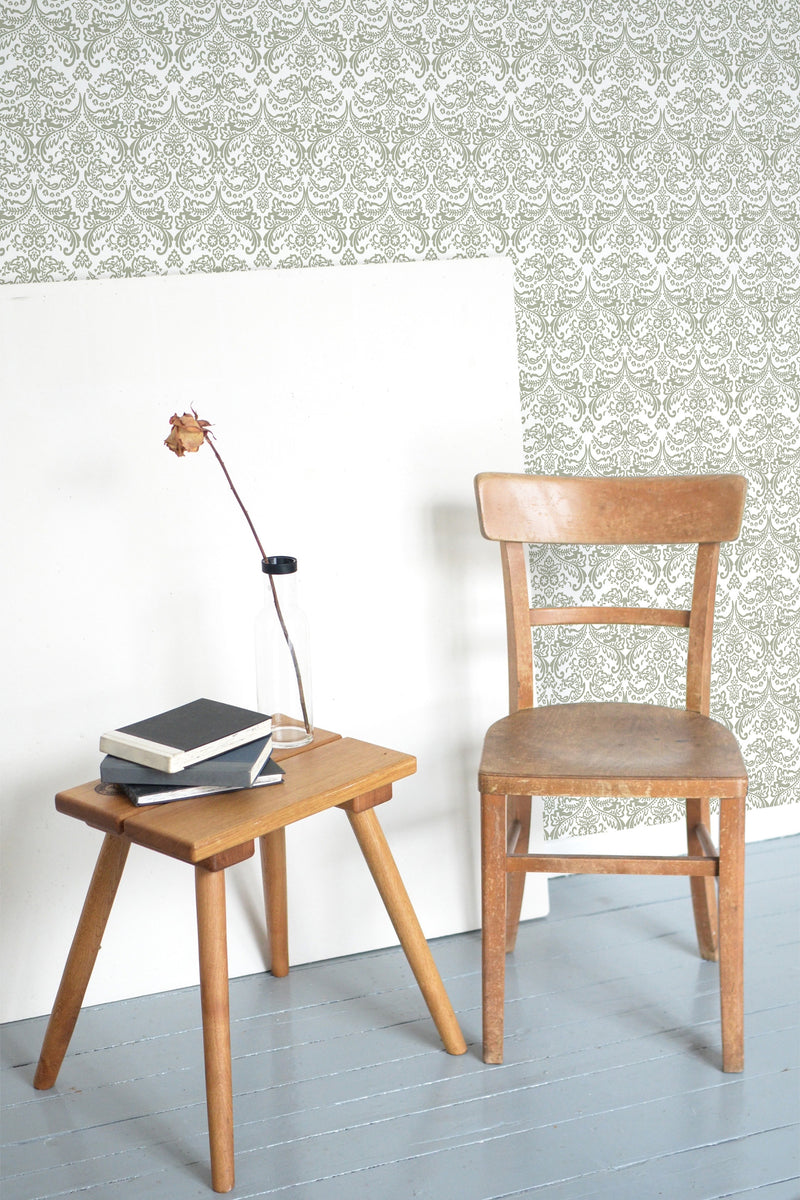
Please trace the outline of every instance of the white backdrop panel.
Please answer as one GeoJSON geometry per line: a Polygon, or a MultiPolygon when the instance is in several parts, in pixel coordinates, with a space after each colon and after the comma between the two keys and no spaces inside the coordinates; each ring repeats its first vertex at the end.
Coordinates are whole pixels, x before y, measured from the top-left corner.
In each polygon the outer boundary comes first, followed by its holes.
{"type": "MultiPolygon", "coordinates": [[[[316,723],[418,755],[418,775],[400,784],[380,816],[428,937],[479,925],[476,769],[482,732],[507,705],[499,555],[478,533],[471,483],[477,470],[522,468],[512,263],[501,259],[14,286],[0,290],[0,393],[3,397],[4,631],[2,950],[5,978],[3,1020],[48,1012],[99,843],[99,834],[54,813],[53,792],[97,776],[101,731],[200,695],[254,705],[253,620],[263,589],[257,548],[209,450],[179,461],[162,447],[171,413],[193,407],[215,425],[218,444],[269,553],[294,553],[312,630],[316,723]]],[[[96,1002],[191,984],[197,979],[192,877],[187,867],[134,847],[87,1000],[96,1002]]],[[[291,960],[308,961],[389,944],[395,939],[342,814],[329,813],[289,831],[291,960]]],[[[264,939],[257,865],[252,860],[228,872],[231,975],[263,969],[264,939]]],[[[526,916],[546,904],[544,883],[529,885],[526,916]]]]}

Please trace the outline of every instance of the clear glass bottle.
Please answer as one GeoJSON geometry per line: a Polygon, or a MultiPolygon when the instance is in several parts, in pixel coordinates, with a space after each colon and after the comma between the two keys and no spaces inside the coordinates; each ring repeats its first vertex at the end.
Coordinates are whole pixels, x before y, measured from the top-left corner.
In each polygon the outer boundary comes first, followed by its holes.
{"type": "Polygon", "coordinates": [[[271,556],[261,562],[265,577],[265,604],[256,619],[256,667],[258,706],[260,711],[271,714],[273,744],[276,749],[301,746],[311,741],[313,736],[313,721],[308,623],[297,599],[297,560],[289,556],[271,556]]]}

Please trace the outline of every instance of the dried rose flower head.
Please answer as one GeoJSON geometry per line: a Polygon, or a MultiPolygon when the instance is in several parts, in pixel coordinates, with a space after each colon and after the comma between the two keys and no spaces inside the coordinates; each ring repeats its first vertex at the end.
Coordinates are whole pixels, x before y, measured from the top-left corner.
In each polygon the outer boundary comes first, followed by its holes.
{"type": "Polygon", "coordinates": [[[171,431],[164,444],[179,457],[187,453],[197,452],[206,438],[205,430],[210,427],[210,422],[198,419],[196,413],[184,413],[182,417],[175,414],[170,418],[171,431]]]}

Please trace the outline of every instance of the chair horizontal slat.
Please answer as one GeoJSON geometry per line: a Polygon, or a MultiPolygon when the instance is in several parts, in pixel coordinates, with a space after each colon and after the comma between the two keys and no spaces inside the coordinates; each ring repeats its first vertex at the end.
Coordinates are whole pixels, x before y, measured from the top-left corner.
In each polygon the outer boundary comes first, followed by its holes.
{"type": "Polygon", "coordinates": [[[718,872],[718,859],[701,856],[659,856],[539,854],[535,855],[509,855],[506,860],[506,871],[541,871],[555,873],[693,875],[716,876],[718,872]]]}
{"type": "Polygon", "coordinates": [[[653,626],[689,627],[691,614],[690,610],[629,607],[578,606],[574,607],[531,608],[530,612],[530,626],[542,626],[562,624],[615,624],[653,626]]]}

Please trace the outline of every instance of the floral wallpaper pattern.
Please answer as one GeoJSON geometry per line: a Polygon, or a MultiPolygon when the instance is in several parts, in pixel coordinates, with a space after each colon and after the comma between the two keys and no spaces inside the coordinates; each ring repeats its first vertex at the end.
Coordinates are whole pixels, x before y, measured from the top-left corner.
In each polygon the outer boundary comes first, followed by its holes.
{"type": "MultiPolygon", "coordinates": [[[[522,424],[526,468],[555,474],[741,470],[751,483],[743,537],[724,554],[713,685],[714,709],[740,737],[751,774],[751,805],[764,806],[798,800],[800,639],[798,609],[800,234],[800,8],[794,0],[330,0],[5,0],[0,23],[0,280],[5,283],[109,276],[318,266],[480,255],[509,255],[515,263],[522,424]]],[[[541,700],[640,695],[680,703],[679,632],[659,631],[649,651],[639,633],[577,628],[545,634],[537,649],[541,700]],[[633,666],[643,670],[642,686],[627,678],[633,666]]],[[[686,592],[688,567],[681,553],[603,552],[597,561],[549,550],[533,556],[536,592],[574,596],[593,582],[609,600],[663,597],[654,582],[657,565],[686,592]]],[[[549,835],[674,818],[678,805],[576,800],[547,804],[549,835]]]]}

